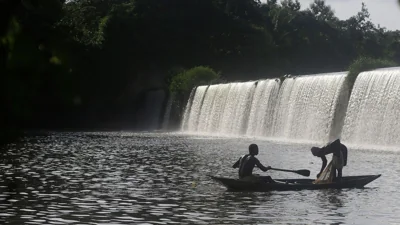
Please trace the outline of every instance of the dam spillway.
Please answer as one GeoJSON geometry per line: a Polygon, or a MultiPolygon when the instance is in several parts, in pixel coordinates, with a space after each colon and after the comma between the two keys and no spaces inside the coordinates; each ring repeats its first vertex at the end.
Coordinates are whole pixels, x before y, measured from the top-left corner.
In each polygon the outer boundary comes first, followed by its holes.
{"type": "Polygon", "coordinates": [[[357,78],[350,98],[342,135],[343,141],[359,145],[400,146],[400,68],[388,68],[360,73],[357,78]]]}
{"type": "Polygon", "coordinates": [[[348,100],[345,83],[346,73],[333,73],[331,74],[315,75],[285,79],[280,90],[278,97],[278,101],[275,110],[272,136],[279,138],[290,139],[320,141],[329,141],[330,137],[334,138],[333,132],[334,122],[340,123],[339,118],[344,119],[344,115],[336,116],[339,113],[346,113],[342,110],[348,100]]]}
{"type": "Polygon", "coordinates": [[[271,79],[200,86],[194,89],[188,102],[183,116],[181,130],[188,133],[214,135],[226,135],[256,137],[267,137],[275,139],[298,140],[325,143],[340,137],[344,143],[362,145],[400,146],[400,68],[384,68],[365,72],[359,74],[350,93],[347,77],[347,72],[342,72],[289,77],[282,82],[278,79],[271,79]]]}
{"type": "Polygon", "coordinates": [[[307,139],[328,141],[335,118],[335,113],[340,102],[347,99],[340,98],[344,88],[346,73],[334,73],[290,78],[285,79],[283,83],[278,79],[270,79],[257,81],[220,84],[205,86],[200,86],[193,90],[193,99],[190,99],[185,110],[182,126],[182,130],[193,133],[202,133],[228,135],[238,135],[272,137],[290,139],[307,139]]]}

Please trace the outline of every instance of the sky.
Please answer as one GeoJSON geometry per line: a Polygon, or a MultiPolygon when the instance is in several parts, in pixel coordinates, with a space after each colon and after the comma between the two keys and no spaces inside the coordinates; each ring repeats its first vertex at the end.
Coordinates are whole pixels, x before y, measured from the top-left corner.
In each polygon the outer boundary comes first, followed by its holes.
{"type": "MultiPolygon", "coordinates": [[[[354,15],[361,10],[361,5],[363,1],[366,5],[370,14],[370,18],[373,23],[377,25],[380,24],[381,27],[385,27],[389,30],[400,30],[400,6],[397,0],[325,0],[326,4],[331,6],[334,11],[336,16],[340,19],[347,19],[354,15]]],[[[299,0],[302,6],[302,9],[306,9],[314,0],[299,0]]],[[[262,0],[263,3],[267,0],[262,0]]]]}

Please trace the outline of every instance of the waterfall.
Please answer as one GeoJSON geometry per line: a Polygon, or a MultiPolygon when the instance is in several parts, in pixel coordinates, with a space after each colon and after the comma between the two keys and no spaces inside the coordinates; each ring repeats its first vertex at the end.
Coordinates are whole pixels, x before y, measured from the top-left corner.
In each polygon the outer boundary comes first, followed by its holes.
{"type": "Polygon", "coordinates": [[[170,119],[171,110],[173,101],[174,101],[174,95],[170,95],[172,96],[169,96],[166,106],[165,113],[163,117],[162,128],[163,130],[167,130],[168,128],[169,123],[170,119]]]}
{"type": "Polygon", "coordinates": [[[209,115],[209,117],[207,121],[207,128],[206,126],[207,132],[213,133],[218,132],[219,132],[220,124],[221,119],[224,114],[225,107],[227,100],[229,91],[231,87],[231,84],[220,84],[222,85],[218,85],[217,92],[215,95],[213,105],[210,111],[214,113],[209,115]]]}
{"type": "Polygon", "coordinates": [[[370,71],[361,73],[357,78],[350,98],[342,135],[343,141],[359,145],[373,145],[400,146],[400,68],[389,68],[370,71]]]}
{"type": "Polygon", "coordinates": [[[185,115],[183,119],[183,123],[182,130],[190,132],[226,134],[233,135],[247,134],[252,135],[264,135],[271,125],[273,119],[268,117],[273,114],[273,110],[279,87],[279,80],[265,80],[257,82],[232,83],[198,87],[193,98],[193,103],[188,102],[185,111],[185,115]]]}
{"type": "Polygon", "coordinates": [[[253,82],[220,84],[198,87],[195,92],[192,103],[188,102],[183,122],[182,130],[188,132],[236,135],[259,136],[288,139],[308,140],[326,142],[332,139],[339,137],[347,106],[348,98],[348,90],[345,84],[346,72],[341,73],[321,74],[284,79],[281,87],[279,79],[270,79],[253,82]]]}
{"type": "Polygon", "coordinates": [[[188,126],[188,121],[190,113],[190,112],[193,102],[194,95],[196,91],[197,87],[193,88],[190,94],[187,104],[185,108],[183,119],[181,123],[181,128],[182,130],[186,130],[188,126]]]}
{"type": "Polygon", "coordinates": [[[198,125],[196,129],[201,132],[206,132],[208,131],[209,123],[212,119],[213,114],[212,116],[211,114],[216,95],[219,90],[218,85],[210,85],[208,89],[203,101],[202,107],[200,111],[200,114],[198,120],[198,125]]]}
{"type": "Polygon", "coordinates": [[[185,114],[182,121],[182,131],[203,134],[260,136],[275,139],[320,142],[325,143],[340,137],[343,142],[353,145],[376,147],[382,146],[389,147],[400,147],[400,67],[397,68],[386,68],[360,73],[356,80],[350,96],[345,72],[310,75],[286,78],[282,84],[279,79],[270,79],[257,81],[229,83],[198,87],[193,90],[185,109],[185,114]]]}
{"type": "Polygon", "coordinates": [[[190,109],[188,109],[186,122],[181,126],[186,127],[188,128],[185,128],[189,131],[197,131],[198,119],[200,115],[203,101],[207,90],[209,86],[201,86],[196,88],[195,93],[193,99],[191,103],[190,109]]]}
{"type": "MultiPolygon", "coordinates": [[[[345,82],[346,72],[339,73],[321,74],[306,76],[290,78],[285,79],[279,91],[274,120],[272,136],[285,139],[307,140],[328,142],[329,140],[334,121],[338,117],[336,112],[338,107],[343,108],[341,102],[346,96],[341,95],[345,88],[345,82]]],[[[339,115],[339,119],[344,117],[339,115]]],[[[343,110],[340,111],[344,114],[343,110]]]]}
{"type": "Polygon", "coordinates": [[[250,100],[254,91],[255,87],[255,82],[246,82],[244,83],[232,83],[228,93],[227,91],[228,97],[224,109],[223,113],[219,122],[219,126],[218,131],[223,134],[244,134],[249,111],[249,109],[251,102],[250,100]]]}
{"type": "Polygon", "coordinates": [[[276,79],[277,80],[267,80],[259,81],[256,88],[250,110],[249,120],[246,134],[250,136],[270,136],[273,120],[273,115],[275,107],[277,95],[279,90],[280,80],[276,79]]]}

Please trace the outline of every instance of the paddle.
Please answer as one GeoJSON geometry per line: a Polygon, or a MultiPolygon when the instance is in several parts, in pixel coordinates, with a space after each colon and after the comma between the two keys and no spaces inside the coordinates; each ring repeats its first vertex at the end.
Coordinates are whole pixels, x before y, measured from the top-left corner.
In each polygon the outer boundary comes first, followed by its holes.
{"type": "Polygon", "coordinates": [[[310,171],[308,170],[289,170],[281,169],[271,168],[270,170],[282,171],[287,172],[291,172],[296,173],[303,176],[308,176],[306,177],[310,176],[310,171]]]}

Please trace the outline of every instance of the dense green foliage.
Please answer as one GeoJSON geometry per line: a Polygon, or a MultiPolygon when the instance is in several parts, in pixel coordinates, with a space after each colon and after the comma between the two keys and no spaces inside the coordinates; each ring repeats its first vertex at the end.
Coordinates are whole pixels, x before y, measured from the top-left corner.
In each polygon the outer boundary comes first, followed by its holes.
{"type": "Polygon", "coordinates": [[[188,70],[186,70],[172,77],[169,87],[170,92],[174,94],[185,93],[190,92],[195,86],[208,84],[213,81],[218,79],[220,75],[217,73],[212,69],[208,67],[200,66],[199,66],[188,70]]]}
{"type": "Polygon", "coordinates": [[[180,70],[178,73],[172,74],[171,79],[168,80],[169,86],[169,93],[173,96],[173,105],[171,109],[171,113],[170,122],[173,122],[168,127],[175,129],[180,123],[180,119],[182,116],[183,111],[190,96],[191,91],[197,86],[210,84],[216,81],[220,81],[220,74],[215,72],[212,68],[203,66],[199,66],[186,70],[180,70]]]}
{"type": "Polygon", "coordinates": [[[54,109],[56,113],[71,109],[72,105],[74,82],[67,57],[72,52],[65,46],[67,38],[62,31],[54,28],[54,24],[62,18],[63,1],[42,0],[40,1],[0,1],[0,12],[2,24],[0,31],[0,72],[1,76],[0,84],[1,96],[0,126],[8,132],[30,124],[34,119],[45,118],[49,108],[54,109]]]}
{"type": "Polygon", "coordinates": [[[349,67],[349,71],[348,73],[347,80],[351,91],[357,77],[361,72],[375,69],[389,67],[394,67],[399,65],[395,62],[390,60],[380,59],[371,58],[365,57],[361,57],[353,62],[349,67]]]}
{"type": "MultiPolygon", "coordinates": [[[[179,68],[188,69],[202,64],[219,71],[224,80],[245,80],[270,77],[279,77],[283,74],[302,74],[347,70],[349,63],[362,56],[400,61],[400,32],[387,30],[371,23],[366,5],[362,5],[360,12],[347,20],[339,20],[323,0],[316,0],[307,10],[300,10],[299,1],[283,0],[280,4],[275,0],[269,0],[263,4],[256,0],[173,0],[167,1],[145,0],[4,0],[0,2],[0,51],[1,97],[2,103],[0,124],[3,129],[23,127],[43,127],[90,126],[114,117],[115,113],[132,113],[126,106],[140,107],[143,94],[150,89],[169,89],[170,71],[179,68]]],[[[186,79],[188,72],[180,74],[176,79],[186,79]]],[[[181,87],[188,88],[194,85],[192,81],[181,87]]]]}

